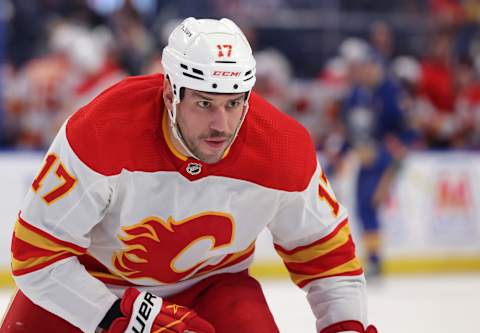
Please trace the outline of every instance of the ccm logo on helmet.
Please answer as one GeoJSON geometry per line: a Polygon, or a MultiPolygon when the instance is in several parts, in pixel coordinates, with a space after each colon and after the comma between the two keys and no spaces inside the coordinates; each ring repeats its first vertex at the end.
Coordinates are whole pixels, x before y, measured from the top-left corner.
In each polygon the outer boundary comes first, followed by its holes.
{"type": "Polygon", "coordinates": [[[214,71],[213,74],[213,76],[222,77],[239,77],[241,73],[241,72],[223,71],[214,71]]]}

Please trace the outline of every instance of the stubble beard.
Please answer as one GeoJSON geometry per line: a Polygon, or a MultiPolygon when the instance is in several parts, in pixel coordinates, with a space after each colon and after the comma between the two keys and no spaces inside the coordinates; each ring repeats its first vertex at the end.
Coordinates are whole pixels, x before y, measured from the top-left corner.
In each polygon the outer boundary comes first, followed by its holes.
{"type": "Polygon", "coordinates": [[[188,148],[193,154],[203,162],[211,164],[220,161],[223,156],[224,156],[225,152],[231,144],[233,139],[233,135],[210,135],[204,136],[206,135],[202,135],[197,138],[197,144],[191,140],[187,139],[185,140],[188,148]],[[199,147],[199,143],[204,141],[206,139],[212,137],[220,137],[227,138],[227,143],[224,149],[218,153],[208,154],[203,153],[199,147]]]}
{"type": "Polygon", "coordinates": [[[184,135],[180,125],[178,123],[177,128],[179,133],[185,145],[200,161],[211,164],[218,162],[224,155],[226,151],[230,146],[233,140],[233,134],[228,135],[224,132],[212,131],[207,134],[203,134],[198,136],[196,141],[189,138],[184,135]],[[204,154],[199,147],[199,143],[203,142],[206,138],[216,138],[218,137],[227,138],[227,144],[224,149],[220,152],[215,154],[204,154]]]}
{"type": "Polygon", "coordinates": [[[242,125],[245,113],[244,109],[241,119],[237,125],[234,131],[229,136],[224,132],[215,131],[211,131],[207,134],[202,134],[197,137],[197,143],[201,142],[208,138],[218,137],[222,137],[227,138],[227,143],[224,149],[219,153],[214,155],[210,155],[204,154],[200,151],[198,144],[188,138],[184,135],[180,125],[177,121],[177,129],[184,143],[189,150],[201,161],[206,163],[211,164],[215,163],[221,160],[225,153],[230,147],[232,143],[240,129],[242,125]]]}

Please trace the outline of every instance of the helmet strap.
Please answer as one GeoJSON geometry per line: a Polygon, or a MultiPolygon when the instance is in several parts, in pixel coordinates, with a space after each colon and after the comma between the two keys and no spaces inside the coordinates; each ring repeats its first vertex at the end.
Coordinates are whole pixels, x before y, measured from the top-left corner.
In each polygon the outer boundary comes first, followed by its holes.
{"type": "Polygon", "coordinates": [[[198,160],[200,160],[188,147],[188,146],[182,135],[180,129],[179,131],[177,120],[176,122],[177,112],[177,104],[180,102],[178,97],[174,94],[174,96],[172,104],[172,110],[167,111],[169,115],[170,119],[170,126],[173,134],[176,140],[180,143],[181,147],[185,150],[188,155],[198,160]]]}
{"type": "Polygon", "coordinates": [[[247,92],[247,95],[245,100],[244,109],[241,119],[235,130],[233,137],[230,144],[229,145],[226,149],[225,151],[227,151],[233,144],[241,128],[244,121],[249,108],[249,99],[251,91],[251,90],[247,92]]]}

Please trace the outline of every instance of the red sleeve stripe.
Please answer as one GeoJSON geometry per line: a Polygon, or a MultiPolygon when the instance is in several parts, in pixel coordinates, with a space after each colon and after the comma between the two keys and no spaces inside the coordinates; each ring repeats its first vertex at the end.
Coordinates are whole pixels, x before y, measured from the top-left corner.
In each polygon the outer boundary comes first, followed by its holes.
{"type": "Polygon", "coordinates": [[[337,226],[331,233],[319,240],[307,245],[301,246],[291,250],[286,250],[275,243],[275,248],[280,256],[281,256],[284,262],[293,263],[301,263],[308,262],[314,259],[325,255],[349,242],[350,236],[350,232],[348,220],[345,220],[337,226]]]}
{"type": "Polygon", "coordinates": [[[46,257],[50,257],[56,255],[62,251],[56,251],[48,250],[36,247],[29,243],[24,241],[16,236],[15,232],[12,239],[12,252],[16,260],[22,261],[26,261],[33,258],[46,257]]]}
{"type": "Polygon", "coordinates": [[[348,242],[330,252],[325,255],[315,258],[307,262],[299,263],[285,263],[288,270],[292,273],[310,275],[316,275],[333,269],[339,266],[356,258],[355,251],[355,247],[353,241],[350,236],[348,242]]]}
{"type": "Polygon", "coordinates": [[[14,258],[12,260],[12,274],[15,276],[19,276],[35,271],[39,270],[52,264],[63,259],[74,256],[72,253],[64,252],[55,256],[49,257],[44,257],[36,259],[25,261],[19,261],[14,258]]]}
{"type": "Polygon", "coordinates": [[[36,228],[19,218],[15,226],[12,242],[12,273],[17,276],[32,272],[41,269],[58,261],[73,256],[77,256],[83,254],[86,250],[76,245],[63,241],[59,240],[52,236],[36,228]]]}
{"type": "Polygon", "coordinates": [[[12,253],[15,259],[21,261],[25,261],[38,258],[45,257],[49,257],[57,255],[64,252],[72,252],[61,249],[57,251],[54,251],[40,248],[25,241],[21,239],[14,233],[12,241],[12,253]]]}
{"type": "Polygon", "coordinates": [[[355,276],[359,275],[363,273],[363,269],[360,267],[361,268],[350,270],[348,270],[344,272],[338,273],[327,273],[322,275],[316,276],[305,276],[295,275],[291,274],[291,277],[294,283],[301,288],[305,286],[309,283],[322,278],[334,277],[343,276],[355,276]]]}
{"type": "Polygon", "coordinates": [[[74,251],[72,252],[84,253],[86,252],[86,248],[84,248],[70,242],[64,241],[55,237],[48,233],[42,230],[35,227],[24,220],[19,216],[18,219],[18,223],[22,225],[22,226],[45,239],[67,248],[69,248],[74,251]]]}

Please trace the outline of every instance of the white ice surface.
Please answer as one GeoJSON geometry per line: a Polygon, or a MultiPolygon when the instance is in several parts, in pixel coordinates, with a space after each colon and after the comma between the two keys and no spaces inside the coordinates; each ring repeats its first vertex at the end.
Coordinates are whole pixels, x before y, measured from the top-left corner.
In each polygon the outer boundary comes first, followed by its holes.
{"type": "MultiPolygon", "coordinates": [[[[394,277],[385,278],[382,282],[369,285],[369,313],[370,321],[376,324],[380,333],[471,333],[480,332],[479,316],[480,302],[480,275],[452,275],[448,276],[394,277]]],[[[288,281],[262,281],[267,299],[281,332],[286,333],[315,333],[314,319],[303,292],[288,281]]],[[[3,314],[8,304],[12,290],[0,290],[0,314],[3,314]]]]}

